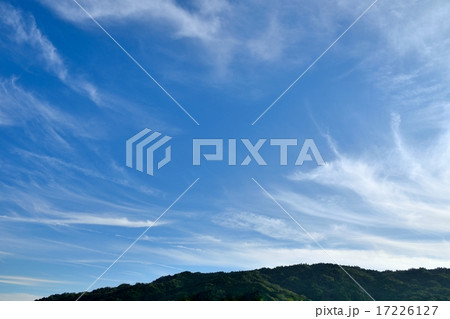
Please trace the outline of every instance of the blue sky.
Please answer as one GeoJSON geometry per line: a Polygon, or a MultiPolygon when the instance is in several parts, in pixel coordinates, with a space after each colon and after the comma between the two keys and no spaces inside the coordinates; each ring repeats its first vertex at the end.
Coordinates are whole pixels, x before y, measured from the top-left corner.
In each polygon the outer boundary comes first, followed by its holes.
{"type": "MultiPolygon", "coordinates": [[[[82,0],[78,2],[200,123],[195,124],[72,0],[0,1],[0,234],[0,299],[30,299],[55,293],[84,290],[197,178],[201,178],[189,191],[93,288],[148,281],[182,271],[226,271],[302,263],[333,262],[251,179],[259,181],[327,251],[337,263],[377,269],[407,269],[413,267],[449,267],[450,183],[449,73],[450,25],[446,14],[450,9],[448,1],[378,1],[350,31],[252,127],[253,122],[373,1],[340,0],[298,1],[144,1],[82,0]],[[278,166],[278,152],[266,144],[261,153],[269,165],[228,166],[220,162],[205,162],[199,167],[192,167],[192,138],[248,138],[254,142],[260,138],[313,138],[327,165],[293,166],[300,147],[289,150],[289,166],[278,166]],[[125,166],[125,141],[146,127],[172,137],[172,161],[152,177],[125,166]]],[[[247,156],[242,147],[238,152],[238,161],[247,156]]]]}

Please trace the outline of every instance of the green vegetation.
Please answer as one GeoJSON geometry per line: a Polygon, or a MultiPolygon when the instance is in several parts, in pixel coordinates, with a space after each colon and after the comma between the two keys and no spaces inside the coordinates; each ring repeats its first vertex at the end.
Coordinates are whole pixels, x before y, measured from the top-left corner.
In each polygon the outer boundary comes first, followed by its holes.
{"type": "MultiPolygon", "coordinates": [[[[81,300],[325,300],[329,301],[340,300],[370,300],[337,265],[329,264],[322,264],[308,265],[302,264],[271,269],[265,268],[257,270],[226,273],[221,272],[204,274],[200,273],[183,272],[175,275],[162,277],[149,284],[140,283],[133,285],[123,284],[114,288],[101,288],[85,294],[81,300]]],[[[381,272],[346,266],[346,271],[354,277],[376,300],[406,300],[450,300],[450,269],[442,268],[427,270],[423,268],[404,271],[385,271],[381,272]]],[[[40,300],[76,300],[81,293],[65,293],[58,295],[53,295],[40,300]]]]}

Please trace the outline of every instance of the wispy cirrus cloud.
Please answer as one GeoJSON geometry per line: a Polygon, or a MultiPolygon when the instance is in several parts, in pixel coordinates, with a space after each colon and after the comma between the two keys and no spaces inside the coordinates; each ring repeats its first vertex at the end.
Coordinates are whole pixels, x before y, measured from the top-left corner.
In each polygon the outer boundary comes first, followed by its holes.
{"type": "MultiPolygon", "coordinates": [[[[342,265],[356,265],[370,269],[384,270],[389,269],[408,269],[416,267],[426,267],[430,268],[447,267],[450,263],[448,256],[442,254],[442,250],[447,250],[449,246],[447,242],[437,243],[433,242],[425,243],[418,242],[419,249],[424,254],[419,254],[411,247],[407,250],[402,249],[416,242],[412,241],[381,241],[378,246],[373,240],[378,238],[362,238],[365,247],[352,248],[346,247],[326,247],[327,254],[322,250],[312,244],[301,247],[284,247],[273,242],[259,241],[254,238],[242,239],[237,240],[231,237],[223,239],[219,242],[213,242],[199,246],[183,245],[175,245],[171,247],[157,247],[138,245],[129,257],[134,259],[134,255],[145,254],[151,257],[153,261],[163,260],[174,265],[183,265],[194,268],[199,265],[223,268],[240,269],[249,269],[306,263],[312,264],[320,262],[331,263],[335,261],[342,265]],[[329,260],[331,255],[334,260],[329,260]],[[427,253],[423,252],[430,249],[427,253]]],[[[358,241],[358,237],[354,236],[351,240],[358,241]]]]}
{"type": "Polygon", "coordinates": [[[0,275],[0,283],[7,284],[15,285],[30,286],[34,286],[46,284],[66,284],[69,282],[46,279],[32,277],[16,276],[10,276],[0,275]]]}
{"type": "Polygon", "coordinates": [[[3,32],[9,40],[17,45],[30,48],[36,51],[38,59],[43,63],[45,67],[63,81],[66,81],[68,76],[68,71],[62,58],[52,43],[38,28],[32,15],[27,15],[10,5],[3,3],[0,6],[0,13],[2,17],[0,21],[3,32]]]}
{"type": "MultiPolygon", "coordinates": [[[[260,63],[279,62],[285,65],[297,65],[306,63],[322,52],[372,1],[346,0],[331,3],[323,0],[305,3],[289,0],[278,2],[266,2],[250,1],[243,3],[198,0],[186,5],[181,5],[175,1],[147,1],[133,0],[124,2],[108,0],[86,0],[78,2],[95,18],[106,22],[111,26],[121,26],[125,24],[131,29],[134,22],[157,27],[160,32],[171,38],[192,40],[206,48],[218,68],[228,68],[237,61],[249,66],[256,61],[260,63]]],[[[346,47],[346,51],[340,50],[339,45],[332,50],[342,55],[357,56],[362,65],[367,64],[379,71],[381,76],[388,76],[389,70],[379,66],[391,63],[399,69],[408,69],[408,65],[396,62],[406,57],[412,61],[418,58],[434,63],[448,50],[447,34],[450,27],[445,14],[448,4],[444,1],[424,1],[414,0],[407,3],[398,1],[377,3],[352,31],[360,40],[356,46],[346,47]],[[375,52],[366,38],[379,44],[375,52]]],[[[79,25],[92,24],[86,14],[72,1],[62,1],[40,0],[40,2],[54,11],[63,19],[79,25]]],[[[446,63],[441,63],[442,67],[447,67],[446,63]]]]}
{"type": "MultiPolygon", "coordinates": [[[[377,124],[376,136],[365,136],[364,147],[358,152],[352,151],[348,141],[334,142],[331,133],[326,132],[333,158],[327,161],[328,165],[308,171],[298,170],[289,174],[289,179],[295,182],[291,185],[274,190],[275,197],[300,216],[321,219],[323,224],[330,222],[367,230],[367,238],[381,231],[391,234],[394,228],[400,238],[413,234],[422,239],[433,237],[437,245],[448,236],[450,201],[448,197],[450,191],[448,163],[450,159],[449,127],[450,111],[448,81],[448,65],[445,54],[450,48],[448,37],[450,26],[443,13],[449,4],[444,1],[413,1],[406,3],[396,1],[380,3],[378,9],[365,17],[371,35],[368,39],[377,42],[379,50],[368,52],[364,39],[355,43],[355,50],[349,49],[349,54],[361,57],[363,51],[365,56],[357,68],[365,71],[373,84],[382,90],[382,105],[377,105],[381,112],[391,113],[390,122],[377,124]],[[297,191],[297,187],[304,184],[313,186],[316,192],[307,194],[297,191]]],[[[354,111],[363,114],[365,105],[356,105],[354,111]]],[[[341,5],[348,9],[355,1],[342,1],[341,5]]],[[[418,249],[415,254],[412,248],[411,255],[419,256],[425,251],[418,249]]],[[[356,136],[361,132],[354,128],[351,136],[356,136]]],[[[363,126],[372,120],[367,118],[363,126]]],[[[387,235],[386,240],[394,240],[387,235]]],[[[341,241],[346,242],[343,235],[341,241]]]]}
{"type": "MultiPolygon", "coordinates": [[[[218,14],[227,9],[227,3],[220,1],[200,1],[193,4],[193,10],[189,10],[180,6],[174,1],[146,1],[134,0],[125,2],[106,0],[101,0],[97,1],[78,1],[93,17],[111,21],[128,21],[135,20],[147,23],[150,19],[171,26],[174,36],[198,39],[206,41],[212,40],[214,36],[216,36],[220,26],[220,21],[218,14]]],[[[84,23],[90,19],[74,2],[70,1],[52,2],[53,1],[42,0],[41,2],[50,7],[65,19],[77,23],[84,23]]]]}
{"type": "MultiPolygon", "coordinates": [[[[4,34],[3,41],[9,40],[7,44],[10,50],[15,49],[14,51],[25,52],[29,53],[29,49],[33,51],[36,58],[33,63],[38,62],[44,69],[53,74],[61,81],[75,91],[86,96],[97,104],[102,104],[102,98],[96,86],[89,82],[71,74],[63,58],[53,44],[42,32],[38,27],[34,18],[31,14],[25,13],[9,4],[0,3],[0,31],[4,34]]],[[[26,63],[31,63],[29,59],[26,63]]]]}
{"type": "Polygon", "coordinates": [[[17,127],[28,126],[34,129],[25,130],[28,137],[33,141],[40,141],[44,140],[48,141],[47,146],[52,146],[57,144],[67,150],[71,148],[68,138],[73,137],[88,137],[92,136],[91,132],[87,129],[85,124],[77,118],[73,116],[23,88],[17,83],[17,79],[13,77],[8,79],[4,79],[0,77],[0,127],[17,127]]]}
{"type": "MultiPolygon", "coordinates": [[[[31,223],[52,226],[73,226],[77,225],[110,226],[131,228],[147,227],[154,224],[152,218],[163,209],[158,206],[140,202],[136,202],[131,199],[126,198],[115,201],[98,198],[97,194],[83,193],[78,187],[72,188],[72,183],[66,182],[66,185],[52,184],[44,185],[22,182],[12,186],[2,183],[0,187],[2,191],[0,202],[9,204],[4,208],[0,217],[4,222],[25,223],[31,223]],[[64,198],[64,202],[59,201],[58,198],[64,198]]],[[[167,221],[162,221],[154,225],[159,226],[167,224],[167,221]]]]}
{"type": "MultiPolygon", "coordinates": [[[[130,220],[125,217],[116,217],[118,218],[107,216],[91,215],[83,214],[69,213],[67,218],[54,219],[46,218],[29,218],[9,216],[0,216],[1,219],[6,222],[11,222],[34,223],[39,224],[60,226],[77,225],[87,225],[106,226],[110,226],[134,228],[142,228],[147,227],[153,225],[154,222],[149,220],[130,220]]],[[[159,223],[153,226],[159,226],[165,223],[163,222],[159,223]]]]}
{"type": "MultiPolygon", "coordinates": [[[[125,2],[106,0],[98,1],[78,1],[95,19],[109,23],[120,24],[135,22],[148,25],[158,26],[162,33],[174,39],[189,39],[205,45],[215,56],[216,60],[227,60],[231,50],[234,45],[234,40],[224,36],[224,17],[231,8],[227,2],[219,1],[197,1],[190,4],[189,8],[180,5],[173,1],[144,1],[134,0],[125,2]]],[[[71,1],[54,2],[54,1],[41,0],[42,3],[52,9],[62,18],[78,25],[92,24],[89,18],[78,6],[75,2],[71,1]]]]}
{"type": "MultiPolygon", "coordinates": [[[[337,197],[345,198],[346,194],[350,194],[354,200],[352,206],[346,206],[344,199],[340,202],[325,196],[321,199],[300,200],[292,198],[288,193],[280,194],[279,198],[297,210],[304,212],[308,212],[308,207],[313,208],[309,213],[317,214],[330,202],[334,202],[333,216],[327,218],[342,218],[351,223],[359,219],[371,224],[400,227],[444,233],[448,232],[450,201],[448,197],[450,190],[448,161],[450,154],[449,132],[440,132],[425,141],[421,141],[420,148],[411,146],[403,139],[400,129],[400,115],[393,115],[392,122],[392,137],[394,142],[392,146],[387,146],[380,153],[370,152],[362,157],[345,155],[335,149],[336,159],[323,166],[308,172],[299,171],[291,175],[291,179],[300,182],[312,182],[333,190],[337,197]]],[[[323,213],[320,217],[327,217],[323,213]]]]}
{"type": "MultiPolygon", "coordinates": [[[[210,63],[221,72],[236,60],[241,60],[246,63],[259,62],[278,62],[283,58],[291,61],[304,59],[297,50],[295,56],[286,54],[303,40],[312,41],[318,33],[329,32],[331,37],[339,26],[336,12],[344,14],[346,18],[356,14],[341,4],[320,3],[307,6],[290,0],[277,3],[273,2],[263,3],[252,1],[241,3],[237,3],[229,1],[215,1],[199,0],[183,5],[175,1],[147,1],[133,0],[125,2],[106,0],[94,1],[93,0],[78,1],[94,18],[107,23],[111,26],[121,26],[126,23],[131,28],[133,22],[157,27],[159,31],[168,37],[176,40],[183,39],[191,40],[205,48],[214,63],[210,63]],[[334,7],[329,10],[324,10],[325,5],[334,7]]],[[[64,1],[56,2],[48,0],[40,0],[41,3],[55,11],[61,18],[81,26],[85,26],[92,23],[87,15],[72,1],[64,1]]]]}
{"type": "MultiPolygon", "coordinates": [[[[418,59],[425,63],[426,66],[430,67],[439,65],[448,69],[448,64],[442,59],[450,44],[448,40],[448,35],[450,31],[450,23],[446,14],[450,9],[450,5],[447,1],[419,0],[414,0],[407,3],[400,1],[396,1],[388,2],[383,4],[383,14],[379,14],[371,18],[371,22],[381,35],[383,39],[387,41],[385,49],[381,53],[387,53],[387,50],[393,50],[394,55],[390,57],[397,60],[405,58],[410,62],[418,59]]],[[[401,67],[407,67],[407,65],[398,65],[401,67]]]]}
{"type": "MultiPolygon", "coordinates": [[[[295,228],[291,221],[279,218],[248,212],[230,212],[221,214],[214,218],[214,222],[219,225],[225,227],[235,230],[255,232],[259,234],[270,238],[282,240],[297,241],[301,242],[310,241],[309,237],[295,228]]],[[[319,238],[324,237],[314,232],[313,236],[319,238]]]]}

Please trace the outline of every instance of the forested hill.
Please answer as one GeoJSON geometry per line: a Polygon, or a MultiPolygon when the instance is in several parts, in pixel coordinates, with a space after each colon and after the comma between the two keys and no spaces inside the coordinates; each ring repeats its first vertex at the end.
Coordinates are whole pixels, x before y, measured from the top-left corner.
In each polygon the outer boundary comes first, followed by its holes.
{"type": "MultiPolygon", "coordinates": [[[[370,300],[337,265],[329,264],[320,264],[308,265],[302,264],[291,266],[285,266],[272,269],[265,268],[257,270],[226,273],[222,272],[212,273],[199,273],[183,272],[175,275],[162,277],[151,283],[140,283],[133,285],[123,284],[114,288],[101,288],[85,294],[81,300],[326,300],[330,301],[339,300],[370,300]]],[[[362,269],[358,267],[344,267],[376,300],[450,300],[450,269],[440,268],[432,270],[421,269],[412,269],[405,271],[378,271],[362,269]]],[[[81,293],[66,293],[47,297],[39,300],[76,300],[81,293]]]]}

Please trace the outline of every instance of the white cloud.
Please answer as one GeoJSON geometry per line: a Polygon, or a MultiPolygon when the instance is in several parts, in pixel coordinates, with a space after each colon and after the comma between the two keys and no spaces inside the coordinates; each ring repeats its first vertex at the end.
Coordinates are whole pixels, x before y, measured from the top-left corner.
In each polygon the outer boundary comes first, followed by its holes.
{"type": "MultiPolygon", "coordinates": [[[[131,22],[137,22],[151,27],[159,26],[158,30],[169,37],[190,39],[202,44],[212,56],[216,66],[221,64],[228,65],[235,59],[244,58],[245,63],[260,62],[281,62],[285,65],[304,63],[305,58],[311,62],[373,1],[345,0],[332,2],[328,1],[317,1],[301,3],[289,0],[278,2],[248,1],[242,4],[230,1],[215,1],[199,0],[182,5],[174,1],[143,1],[85,0],[80,2],[93,17],[112,26],[132,28],[131,22]]],[[[385,2],[379,1],[345,38],[352,38],[356,32],[368,39],[361,38],[346,45],[344,55],[356,55],[363,62],[371,61],[371,65],[379,71],[383,71],[380,65],[390,64],[407,68],[408,64],[399,63],[399,59],[420,57],[423,61],[435,62],[439,60],[442,67],[448,68],[448,63],[440,59],[448,50],[448,34],[450,27],[446,14],[449,4],[445,1],[428,0],[424,1],[414,0],[407,3],[399,1],[385,2]]],[[[61,18],[79,25],[96,27],[82,10],[72,1],[39,0],[45,5],[57,13],[61,18]]],[[[339,45],[332,50],[339,50],[339,45]]]]}
{"type": "Polygon", "coordinates": [[[30,277],[18,276],[12,276],[0,275],[0,283],[13,285],[30,286],[35,286],[45,284],[66,284],[69,282],[46,279],[30,277]]]}
{"type": "MultiPolygon", "coordinates": [[[[243,59],[244,63],[261,62],[276,62],[286,57],[286,50],[294,48],[305,36],[308,40],[318,39],[315,35],[329,29],[326,19],[330,19],[330,15],[322,16],[323,8],[319,5],[312,4],[313,10],[295,1],[286,1],[282,3],[268,2],[263,4],[257,1],[238,3],[229,1],[207,0],[199,0],[183,5],[171,0],[167,1],[162,0],[150,1],[133,0],[129,1],[99,0],[78,1],[91,15],[101,23],[105,23],[109,26],[122,26],[135,30],[131,23],[135,22],[152,27],[167,36],[176,39],[188,39],[202,45],[202,53],[206,50],[211,58],[204,60],[217,68],[219,72],[223,71],[236,59],[243,59]]],[[[90,21],[88,16],[74,3],[70,1],[39,0],[45,5],[54,11],[62,18],[78,25],[97,27],[90,21]]],[[[304,51],[295,50],[291,60],[302,60],[304,51]]],[[[331,19],[331,24],[336,27],[336,19],[331,19]]],[[[340,5],[334,9],[341,11],[340,5]]],[[[141,32],[132,35],[139,36],[141,32]]],[[[332,31],[329,35],[334,36],[332,31]]]]}
{"type": "MultiPolygon", "coordinates": [[[[407,2],[401,1],[379,1],[364,18],[366,29],[364,37],[350,43],[346,48],[346,54],[357,57],[360,61],[359,68],[364,69],[375,85],[380,87],[387,93],[391,94],[390,98],[398,103],[404,102],[406,108],[415,108],[411,103],[412,99],[420,103],[433,101],[430,97],[442,96],[441,89],[447,90],[447,86],[441,80],[449,81],[449,66],[447,54],[450,48],[449,36],[450,32],[450,22],[446,14],[450,9],[450,2],[443,0],[412,0],[407,2]]],[[[361,1],[349,0],[339,1],[339,5],[346,11],[351,10],[356,5],[361,5],[361,1]]]]}
{"type": "Polygon", "coordinates": [[[267,28],[263,34],[258,37],[249,40],[247,44],[250,51],[255,57],[264,61],[276,60],[281,56],[284,50],[287,41],[286,37],[286,31],[280,25],[280,24],[276,18],[272,18],[267,28]]]}
{"type": "MultiPolygon", "coordinates": [[[[87,96],[97,104],[101,104],[101,99],[97,88],[92,84],[84,80],[75,77],[69,74],[69,71],[59,52],[52,43],[41,31],[37,26],[34,17],[26,14],[8,4],[0,4],[0,26],[4,26],[0,29],[5,35],[5,39],[8,38],[13,43],[17,45],[17,49],[30,55],[29,48],[33,52],[31,55],[33,59],[41,62],[46,70],[52,73],[68,86],[74,90],[87,96]]],[[[13,47],[10,45],[10,49],[13,47]]]]}
{"type": "MultiPolygon", "coordinates": [[[[327,195],[332,192],[335,196],[325,195],[320,198],[306,198],[307,207],[302,209],[295,191],[279,194],[291,208],[304,212],[309,208],[312,215],[317,207],[316,216],[321,212],[320,205],[330,207],[330,201],[338,208],[337,215],[346,217],[341,221],[355,222],[352,217],[359,218],[368,225],[422,232],[429,235],[435,232],[439,237],[448,235],[450,220],[450,181],[450,130],[448,124],[450,120],[449,87],[449,65],[447,57],[450,46],[448,35],[450,31],[450,22],[446,17],[450,4],[446,1],[403,1],[379,2],[374,11],[365,18],[370,28],[371,36],[367,38],[378,50],[364,51],[364,46],[358,43],[360,50],[355,53],[359,56],[365,51],[368,74],[376,85],[383,90],[384,100],[392,114],[391,132],[380,132],[380,136],[393,143],[380,145],[380,140],[367,142],[364,154],[355,155],[334,150],[335,160],[329,161],[328,166],[318,168],[308,173],[298,172],[290,177],[301,182],[311,182],[322,186],[327,195]]],[[[353,1],[342,1],[344,8],[352,5],[353,1]]]]}
{"type": "MultiPolygon", "coordinates": [[[[79,224],[84,225],[113,226],[122,227],[137,228],[141,228],[148,227],[153,225],[153,221],[147,220],[130,220],[125,217],[113,217],[101,216],[82,214],[78,214],[74,213],[70,214],[64,213],[67,215],[71,215],[71,217],[57,219],[45,218],[29,218],[10,216],[0,216],[4,221],[19,222],[32,223],[36,223],[50,225],[58,225],[62,226],[71,225],[75,225],[79,224]]],[[[161,222],[154,225],[154,227],[161,226],[165,222],[161,222]]]]}
{"type": "MultiPolygon", "coordinates": [[[[171,0],[142,1],[138,0],[125,1],[99,0],[97,1],[78,1],[102,26],[105,22],[110,26],[124,26],[134,31],[129,31],[134,37],[142,36],[142,28],[133,28],[132,23],[139,23],[153,28],[166,37],[176,40],[183,39],[191,40],[202,46],[202,55],[207,51],[210,58],[203,61],[221,70],[229,63],[235,51],[239,46],[235,38],[228,35],[228,30],[230,26],[229,20],[232,15],[230,5],[225,1],[215,1],[201,0],[192,2],[189,8],[182,6],[171,0]]],[[[61,18],[81,26],[97,27],[83,11],[73,1],[59,1],[41,0],[42,3],[58,14],[61,18]]]]}
{"type": "Polygon", "coordinates": [[[46,67],[55,74],[64,82],[67,78],[67,74],[68,72],[61,57],[53,45],[41,32],[37,27],[33,17],[24,15],[13,7],[5,4],[0,4],[0,13],[2,17],[1,21],[2,25],[8,27],[8,36],[11,40],[20,45],[26,45],[39,52],[38,57],[44,62],[46,67]]]}
{"type": "MultiPolygon", "coordinates": [[[[199,2],[195,9],[190,10],[183,8],[172,1],[148,1],[132,0],[127,2],[110,0],[99,0],[95,1],[80,1],[80,3],[94,18],[111,21],[126,21],[135,20],[143,22],[152,21],[162,23],[169,26],[173,29],[174,36],[198,39],[205,41],[212,40],[217,34],[220,24],[220,20],[217,14],[225,10],[227,6],[224,2],[216,1],[205,1],[199,2]]],[[[41,2],[50,7],[58,13],[63,18],[76,23],[84,23],[90,19],[74,2],[68,1],[57,1],[41,0],[41,2]]]]}
{"type": "Polygon", "coordinates": [[[42,100],[18,85],[15,78],[9,79],[4,79],[0,78],[0,126],[27,126],[33,124],[34,129],[29,132],[29,138],[36,139],[39,135],[39,139],[46,138],[53,141],[47,145],[53,145],[58,142],[58,147],[62,146],[66,149],[71,147],[66,140],[67,132],[74,136],[90,136],[89,130],[84,129],[85,125],[76,119],[47,102],[42,100]]]}
{"type": "MultiPolygon", "coordinates": [[[[305,234],[298,229],[297,230],[290,220],[285,220],[262,215],[260,215],[248,212],[242,212],[230,213],[232,212],[222,214],[214,218],[214,222],[221,226],[237,230],[246,231],[253,231],[270,238],[294,241],[310,241],[309,237],[305,236],[305,234]]],[[[311,234],[318,239],[324,236],[318,234],[311,234]]]]}
{"type": "MultiPolygon", "coordinates": [[[[422,256],[396,252],[380,249],[327,249],[327,253],[334,259],[332,260],[323,250],[311,248],[282,248],[269,244],[249,242],[224,241],[228,243],[212,248],[204,248],[192,249],[181,247],[159,249],[161,248],[142,247],[134,249],[151,255],[155,258],[162,257],[165,262],[176,265],[197,266],[197,265],[239,269],[252,269],[264,267],[274,267],[282,265],[291,265],[303,263],[313,264],[318,263],[332,263],[336,262],[343,265],[364,267],[368,269],[387,270],[396,270],[423,267],[429,268],[444,267],[450,267],[450,258],[441,254],[437,256],[422,256]]],[[[448,244],[439,247],[448,250],[448,244]]]]}
{"type": "MultiPolygon", "coordinates": [[[[406,144],[403,139],[399,130],[399,115],[394,115],[393,120],[393,127],[392,136],[395,143],[390,149],[387,145],[381,154],[371,153],[363,157],[352,157],[336,152],[336,159],[329,162],[327,166],[320,167],[306,173],[299,171],[291,176],[292,180],[313,182],[332,189],[341,197],[348,192],[357,196],[354,200],[358,204],[377,220],[376,225],[384,222],[385,226],[396,225],[396,227],[447,233],[450,222],[450,201],[448,197],[450,190],[450,169],[447,164],[450,157],[450,145],[448,132],[429,140],[430,145],[422,144],[420,149],[406,144]]],[[[338,210],[330,210],[339,216],[342,212],[349,223],[363,215],[363,211],[350,206],[344,206],[337,204],[338,210]]],[[[301,211],[306,211],[302,206],[306,203],[288,199],[292,194],[280,194],[280,199],[301,211]]],[[[323,202],[311,201],[311,207],[314,203],[319,207],[323,202]]],[[[368,217],[367,224],[372,223],[368,217]]]]}
{"type": "MultiPolygon", "coordinates": [[[[66,182],[64,186],[58,183],[42,185],[26,182],[17,182],[13,187],[5,184],[0,184],[1,189],[0,202],[14,203],[14,209],[4,209],[1,213],[0,217],[4,222],[35,223],[53,226],[92,225],[137,228],[147,227],[153,224],[153,220],[146,217],[154,218],[163,211],[162,207],[130,198],[124,202],[120,200],[114,201],[104,199],[89,192],[82,191],[82,186],[75,184],[75,189],[71,189],[71,183],[66,182]],[[64,197],[64,205],[58,200],[64,197]]],[[[169,221],[159,221],[154,227],[165,225],[169,221]]]]}
{"type": "Polygon", "coordinates": [[[285,204],[287,209],[292,212],[299,212],[314,217],[330,221],[336,221],[356,224],[357,225],[365,225],[369,224],[374,225],[379,225],[380,221],[377,217],[372,215],[368,212],[361,211],[356,208],[347,206],[348,200],[335,195],[329,196],[320,194],[317,196],[309,196],[297,193],[294,188],[291,190],[281,190],[274,194],[277,200],[285,204]]]}
{"type": "Polygon", "coordinates": [[[448,64],[444,64],[444,59],[442,59],[450,44],[448,37],[450,30],[450,24],[447,13],[450,9],[450,5],[448,1],[420,0],[414,0],[407,3],[400,1],[387,2],[381,5],[380,10],[383,10],[384,14],[379,14],[371,20],[387,41],[388,46],[396,52],[396,56],[402,58],[409,58],[411,54],[415,57],[419,57],[432,63],[438,63],[448,68],[448,64]]]}

